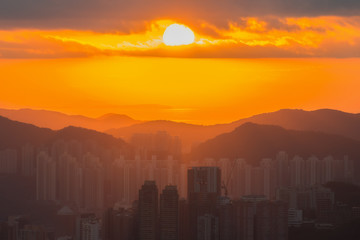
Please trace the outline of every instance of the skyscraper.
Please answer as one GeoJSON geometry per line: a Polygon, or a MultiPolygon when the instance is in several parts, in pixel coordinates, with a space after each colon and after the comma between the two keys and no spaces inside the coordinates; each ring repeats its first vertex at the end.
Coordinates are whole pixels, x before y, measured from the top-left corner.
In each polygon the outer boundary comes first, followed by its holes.
{"type": "MultiPolygon", "coordinates": [[[[209,234],[218,234],[218,232],[211,231],[211,229],[206,229],[212,232],[204,232],[204,227],[208,226],[209,220],[213,227],[218,229],[218,220],[217,201],[221,194],[221,173],[219,167],[194,167],[188,170],[188,188],[189,214],[189,227],[190,239],[195,239],[201,236],[206,236],[209,234]],[[214,223],[217,226],[213,226],[214,223]]],[[[214,239],[211,235],[209,239],[214,239]]]]}
{"type": "Polygon", "coordinates": [[[103,222],[102,234],[103,236],[102,240],[136,240],[136,228],[137,227],[135,219],[135,211],[131,208],[127,209],[116,206],[107,210],[104,215],[103,222]]]}
{"type": "Polygon", "coordinates": [[[94,215],[96,214],[89,213],[87,214],[82,214],[78,220],[77,221],[77,239],[82,240],[99,240],[100,238],[99,234],[100,226],[99,219],[94,215]]]}
{"type": "MultiPolygon", "coordinates": [[[[189,201],[190,201],[202,194],[206,194],[214,197],[216,203],[216,198],[221,195],[221,170],[217,167],[193,167],[188,170],[188,197],[189,201]]],[[[211,199],[209,199],[203,199],[203,200],[207,201],[211,199]]]]}
{"type": "Polygon", "coordinates": [[[52,159],[48,154],[44,152],[40,152],[37,157],[36,183],[37,195],[37,200],[56,200],[56,162],[52,160],[52,159]]]}
{"type": "Polygon", "coordinates": [[[158,219],[158,190],[155,181],[146,181],[142,187],[139,191],[139,240],[156,240],[158,235],[157,233],[158,219]]]}
{"type": "Polygon", "coordinates": [[[295,156],[294,158],[290,160],[290,182],[291,186],[304,186],[305,184],[305,163],[304,159],[298,156],[295,156]]]}
{"type": "Polygon", "coordinates": [[[179,197],[178,192],[176,186],[169,185],[165,187],[160,196],[160,224],[159,222],[160,230],[160,240],[178,240],[179,212],[179,197]]]}
{"type": "Polygon", "coordinates": [[[288,235],[287,228],[287,216],[287,205],[281,201],[270,202],[272,201],[267,200],[265,196],[243,196],[241,200],[234,203],[234,211],[235,215],[234,222],[235,226],[234,239],[243,240],[263,240],[267,239],[274,240],[286,240],[288,235]]]}

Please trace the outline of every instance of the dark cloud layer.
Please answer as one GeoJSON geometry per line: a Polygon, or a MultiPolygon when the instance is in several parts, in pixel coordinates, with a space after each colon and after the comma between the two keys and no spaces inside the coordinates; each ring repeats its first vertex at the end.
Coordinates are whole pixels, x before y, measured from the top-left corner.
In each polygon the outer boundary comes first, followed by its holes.
{"type": "Polygon", "coordinates": [[[241,17],[254,16],[265,16],[270,15],[275,16],[290,17],[335,15],[338,16],[360,16],[360,0],[227,0],[223,1],[219,0],[174,0],[170,1],[158,0],[51,0],[0,0],[0,29],[13,28],[63,28],[82,29],[107,30],[122,29],[125,31],[130,31],[124,22],[133,21],[143,21],[162,18],[170,18],[186,22],[207,21],[219,27],[226,26],[229,20],[237,20],[241,17]]]}

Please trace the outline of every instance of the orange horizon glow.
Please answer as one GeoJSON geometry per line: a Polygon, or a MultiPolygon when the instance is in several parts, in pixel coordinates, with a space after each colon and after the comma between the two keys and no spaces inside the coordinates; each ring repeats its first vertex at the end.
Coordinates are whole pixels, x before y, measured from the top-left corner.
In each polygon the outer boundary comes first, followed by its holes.
{"type": "Polygon", "coordinates": [[[355,50],[360,48],[360,17],[353,17],[323,16],[325,17],[279,18],[268,20],[253,17],[243,18],[238,22],[229,22],[227,27],[221,28],[206,22],[197,23],[189,26],[195,33],[195,42],[189,46],[165,46],[162,37],[167,27],[175,23],[183,24],[172,20],[156,20],[146,23],[144,29],[128,33],[106,32],[100,32],[66,29],[50,30],[28,29],[0,30],[0,58],[56,58],[102,56],[137,56],[182,57],[243,57],[247,58],[258,57],[349,57],[360,57],[360,53],[355,50]]]}
{"type": "Polygon", "coordinates": [[[360,59],[198,59],[166,58],[114,57],[100,57],[96,58],[37,60],[0,60],[0,70],[3,77],[0,92],[0,108],[25,108],[44,109],[95,117],[108,113],[125,114],[139,120],[150,120],[161,119],[200,124],[212,124],[229,122],[263,112],[270,112],[285,108],[299,108],[307,110],[313,110],[321,108],[331,108],[349,112],[360,112],[360,98],[358,94],[360,70],[360,59]]]}
{"type": "Polygon", "coordinates": [[[237,22],[229,21],[226,26],[217,26],[205,21],[184,22],[167,19],[161,19],[145,22],[143,28],[136,27],[126,32],[108,32],[68,29],[16,29],[0,30],[0,69],[1,75],[0,108],[28,108],[52,110],[72,114],[79,114],[94,117],[109,113],[125,114],[140,120],[150,120],[161,119],[200,124],[224,123],[265,112],[270,112],[285,108],[299,108],[307,110],[313,110],[321,108],[331,108],[349,112],[360,112],[360,98],[357,92],[360,87],[360,50],[360,17],[321,16],[317,17],[286,18],[282,17],[263,18],[253,17],[241,18],[237,22]],[[194,43],[180,46],[165,46],[162,38],[167,27],[175,23],[187,25],[194,33],[195,37],[194,43]]]}

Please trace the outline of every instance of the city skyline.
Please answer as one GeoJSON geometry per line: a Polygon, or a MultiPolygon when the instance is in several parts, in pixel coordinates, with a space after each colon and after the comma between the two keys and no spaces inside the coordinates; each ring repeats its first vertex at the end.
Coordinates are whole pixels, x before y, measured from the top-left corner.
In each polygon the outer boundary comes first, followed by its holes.
{"type": "Polygon", "coordinates": [[[360,240],[360,0],[58,0],[0,0],[0,240],[324,240],[360,240]]]}

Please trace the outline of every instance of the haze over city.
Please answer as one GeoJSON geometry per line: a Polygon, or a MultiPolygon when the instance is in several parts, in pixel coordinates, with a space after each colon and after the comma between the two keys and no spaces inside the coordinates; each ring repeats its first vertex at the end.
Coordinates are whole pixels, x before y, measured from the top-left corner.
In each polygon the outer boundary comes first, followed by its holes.
{"type": "Polygon", "coordinates": [[[0,7],[0,240],[310,240],[360,239],[360,2],[356,0],[223,0],[128,1],[122,0],[62,0],[2,0],[0,7]]]}

